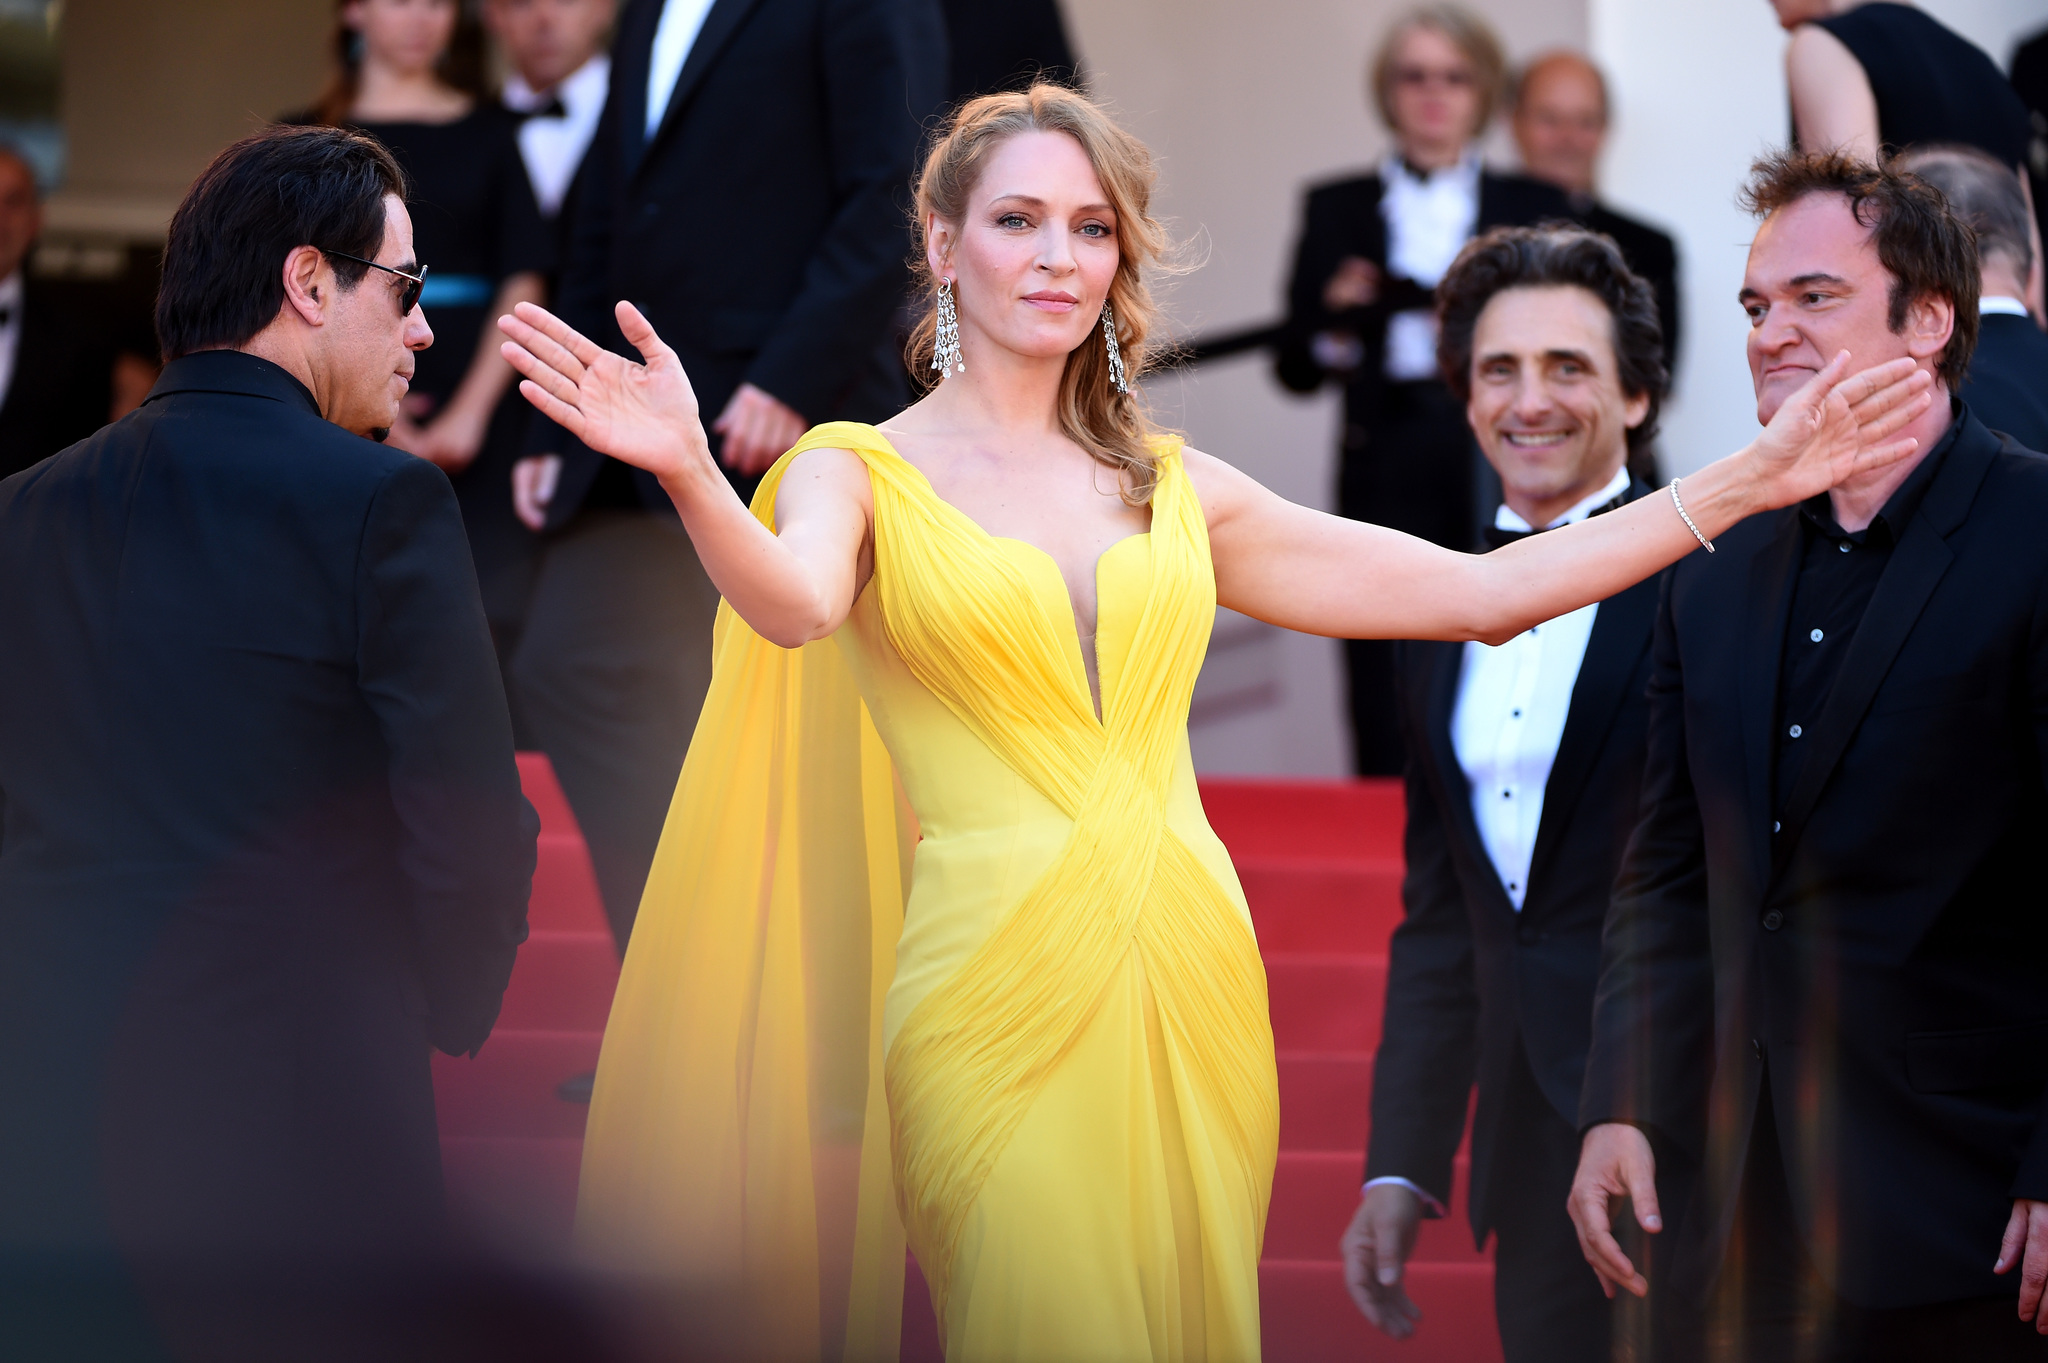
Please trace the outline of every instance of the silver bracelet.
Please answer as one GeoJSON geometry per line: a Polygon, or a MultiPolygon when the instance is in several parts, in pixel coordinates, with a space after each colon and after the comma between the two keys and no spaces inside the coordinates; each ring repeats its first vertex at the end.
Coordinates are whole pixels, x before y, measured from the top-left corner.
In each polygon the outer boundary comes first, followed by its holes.
{"type": "Polygon", "coordinates": [[[1669,492],[1675,508],[1687,527],[1709,554],[1715,553],[1715,546],[1701,532],[1685,509],[1679,495],[1679,479],[1674,478],[1669,486],[1669,492]]]}

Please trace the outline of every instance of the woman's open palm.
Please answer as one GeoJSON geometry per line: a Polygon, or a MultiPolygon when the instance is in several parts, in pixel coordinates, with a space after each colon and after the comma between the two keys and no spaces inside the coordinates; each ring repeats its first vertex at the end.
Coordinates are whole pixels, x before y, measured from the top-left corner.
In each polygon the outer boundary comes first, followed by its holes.
{"type": "Polygon", "coordinates": [[[1913,453],[1917,441],[1891,438],[1928,408],[1932,377],[1905,356],[1842,378],[1850,358],[1845,350],[1783,403],[1754,444],[1760,475],[1773,486],[1770,505],[1790,505],[1822,492],[1851,477],[1881,469],[1913,453]]]}
{"type": "Polygon", "coordinates": [[[497,324],[508,338],[500,352],[523,377],[519,390],[537,409],[592,449],[666,478],[696,459],[709,459],[695,395],[678,359],[633,304],[621,300],[615,311],[624,337],[640,352],[646,362],[640,365],[604,349],[543,308],[523,301],[497,324]]]}

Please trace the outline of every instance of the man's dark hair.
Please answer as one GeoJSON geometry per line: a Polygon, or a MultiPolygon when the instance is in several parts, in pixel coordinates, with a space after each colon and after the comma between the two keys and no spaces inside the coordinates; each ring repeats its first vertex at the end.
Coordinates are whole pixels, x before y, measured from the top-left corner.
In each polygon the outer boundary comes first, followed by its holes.
{"type": "Polygon", "coordinates": [[[1952,211],[1972,228],[1981,262],[2000,257],[2023,279],[2033,265],[2033,253],[2027,204],[2015,172],[1998,159],[1974,147],[1951,143],[1917,146],[1900,157],[1899,168],[1932,185],[1946,199],[1952,211]]]}
{"type": "Polygon", "coordinates": [[[1438,360],[1444,379],[1461,402],[1470,401],[1474,335],[1478,318],[1492,297],[1511,288],[1565,286],[1582,288],[1602,301],[1610,316],[1618,379],[1626,396],[1648,398],[1646,418],[1626,433],[1631,456],[1647,448],[1656,435],[1660,408],[1669,388],[1661,326],[1653,286],[1630,270],[1612,238],[1567,224],[1548,223],[1534,227],[1499,227],[1467,243],[1436,288],[1439,319],[1438,360]]]}
{"type": "MultiPolygon", "coordinates": [[[[200,350],[240,347],[274,320],[285,301],[282,269],[285,258],[300,245],[374,259],[384,240],[386,195],[405,196],[405,176],[390,152],[374,139],[352,131],[322,127],[272,127],[235,143],[216,156],[195,181],[171,220],[155,317],[158,338],[165,361],[200,350]]],[[[330,253],[329,260],[343,289],[354,289],[368,268],[330,253]]]]}
{"type": "Polygon", "coordinates": [[[1887,156],[1874,164],[1838,151],[1808,152],[1786,151],[1757,160],[1738,202],[1760,219],[1815,193],[1844,196],[1856,221],[1870,230],[1880,263],[1890,275],[1888,326],[1896,333],[1904,329],[1910,307],[1925,297],[1947,298],[1954,307],[1954,332],[1936,363],[1936,375],[1953,394],[1967,373],[1978,335],[1979,265],[1974,234],[1935,188],[1901,168],[1896,157],[1887,156]]]}

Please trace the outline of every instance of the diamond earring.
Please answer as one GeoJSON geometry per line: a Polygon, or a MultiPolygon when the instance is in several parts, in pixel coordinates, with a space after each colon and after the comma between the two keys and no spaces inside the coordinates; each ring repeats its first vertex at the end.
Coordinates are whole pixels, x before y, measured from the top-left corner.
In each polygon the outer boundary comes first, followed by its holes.
{"type": "Polygon", "coordinates": [[[940,278],[936,303],[936,338],[931,367],[939,372],[942,379],[956,370],[964,374],[965,367],[960,348],[958,318],[951,278],[940,278]]]}
{"type": "Polygon", "coordinates": [[[1105,302],[1101,316],[1110,373],[1110,383],[1118,394],[1128,394],[1129,390],[1126,373],[1117,338],[1114,315],[1109,303],[1105,302]]]}

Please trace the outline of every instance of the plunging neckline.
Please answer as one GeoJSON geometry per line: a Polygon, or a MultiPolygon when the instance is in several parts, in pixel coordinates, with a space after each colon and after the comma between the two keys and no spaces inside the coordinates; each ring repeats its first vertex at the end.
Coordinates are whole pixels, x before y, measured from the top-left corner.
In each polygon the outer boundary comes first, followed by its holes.
{"type": "Polygon", "coordinates": [[[1037,544],[1019,537],[995,535],[986,529],[976,519],[938,494],[927,473],[900,453],[880,427],[871,427],[889,456],[914,473],[933,503],[969,526],[978,536],[994,544],[1014,544],[1037,556],[1052,568],[1066,603],[1072,637],[1083,667],[1083,692],[1091,691],[1086,708],[1099,725],[1105,722],[1106,711],[1099,644],[1102,612],[1101,569],[1109,556],[1133,541],[1150,539],[1151,529],[1123,536],[1103,549],[1091,566],[1089,578],[1094,587],[1097,625],[1084,650],[1072,590],[1058,559],[1037,544]],[[1088,664],[1092,659],[1094,686],[1090,689],[1088,664]]]}

